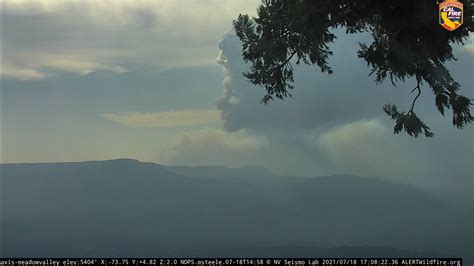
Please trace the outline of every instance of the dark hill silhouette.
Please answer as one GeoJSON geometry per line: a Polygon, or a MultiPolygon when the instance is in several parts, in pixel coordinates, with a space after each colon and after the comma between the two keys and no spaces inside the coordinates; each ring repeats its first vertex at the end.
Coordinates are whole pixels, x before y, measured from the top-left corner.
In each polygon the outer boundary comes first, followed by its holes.
{"type": "Polygon", "coordinates": [[[274,175],[260,167],[239,168],[207,167],[171,167],[125,159],[74,163],[1,164],[3,188],[2,203],[3,208],[2,223],[3,256],[21,257],[36,256],[154,256],[179,255],[186,256],[200,254],[205,257],[213,255],[234,256],[285,254],[283,248],[289,254],[307,255],[330,252],[323,247],[333,248],[334,253],[351,254],[378,255],[381,247],[391,247],[410,256],[419,251],[453,256],[467,256],[472,249],[472,209],[452,208],[452,203],[430,192],[411,186],[378,179],[353,176],[333,176],[314,178],[283,177],[274,175]]]}
{"type": "Polygon", "coordinates": [[[255,178],[276,177],[276,175],[271,172],[263,166],[256,165],[252,166],[249,166],[237,168],[232,168],[220,166],[197,166],[193,167],[189,166],[167,166],[166,168],[168,171],[187,176],[203,178],[255,178]]]}

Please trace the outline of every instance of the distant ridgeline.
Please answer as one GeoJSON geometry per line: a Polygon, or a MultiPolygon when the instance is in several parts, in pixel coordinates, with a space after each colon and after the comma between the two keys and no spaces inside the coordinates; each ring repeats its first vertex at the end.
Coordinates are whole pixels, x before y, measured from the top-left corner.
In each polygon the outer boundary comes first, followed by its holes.
{"type": "Polygon", "coordinates": [[[101,257],[107,256],[136,257],[179,256],[183,257],[242,256],[279,256],[316,257],[329,256],[429,257],[433,256],[462,257],[472,261],[473,239],[473,205],[456,204],[431,191],[375,178],[365,178],[354,176],[335,176],[308,178],[276,176],[262,167],[229,168],[213,166],[197,167],[165,166],[125,159],[117,160],[74,163],[2,164],[2,181],[3,185],[1,227],[3,244],[1,256],[6,257],[101,257]]]}

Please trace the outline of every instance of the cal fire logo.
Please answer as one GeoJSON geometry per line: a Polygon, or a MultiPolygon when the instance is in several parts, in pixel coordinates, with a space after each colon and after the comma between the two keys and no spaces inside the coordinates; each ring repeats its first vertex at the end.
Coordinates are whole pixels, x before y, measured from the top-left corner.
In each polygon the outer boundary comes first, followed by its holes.
{"type": "Polygon", "coordinates": [[[439,22],[442,26],[448,30],[452,31],[458,28],[463,22],[463,4],[455,0],[447,0],[439,4],[439,22]]]}

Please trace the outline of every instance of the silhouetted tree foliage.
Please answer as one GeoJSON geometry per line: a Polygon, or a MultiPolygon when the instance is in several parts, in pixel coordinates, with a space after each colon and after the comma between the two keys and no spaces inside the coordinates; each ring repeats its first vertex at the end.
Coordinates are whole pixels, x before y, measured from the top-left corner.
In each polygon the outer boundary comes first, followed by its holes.
{"type": "Polygon", "coordinates": [[[348,34],[363,32],[369,32],[374,40],[369,44],[361,43],[357,55],[366,61],[378,84],[389,78],[394,85],[399,81],[404,81],[408,78],[415,78],[417,85],[414,90],[417,94],[407,112],[398,112],[396,105],[386,104],[383,110],[395,120],[394,134],[403,131],[416,138],[421,132],[428,137],[434,136],[428,126],[419,119],[414,110],[415,103],[421,93],[421,86],[424,82],[431,88],[435,96],[435,104],[440,113],[444,116],[446,107],[452,110],[452,122],[455,127],[462,128],[474,120],[470,112],[471,99],[459,94],[460,84],[454,80],[445,65],[447,61],[454,60],[452,44],[464,44],[473,28],[471,1],[464,1],[465,11],[463,25],[454,31],[449,31],[438,25],[438,3],[433,0],[419,0],[415,1],[399,0],[385,1],[373,0],[264,0],[257,10],[257,17],[252,19],[247,15],[240,15],[233,22],[234,28],[243,45],[242,55],[244,60],[250,63],[250,71],[243,74],[251,83],[265,87],[267,93],[261,101],[266,104],[275,97],[281,99],[291,96],[290,92],[294,78],[292,59],[296,59],[296,64],[316,64],[323,73],[331,74],[332,70],[327,61],[332,52],[328,45],[337,38],[330,30],[342,26],[348,34]]]}

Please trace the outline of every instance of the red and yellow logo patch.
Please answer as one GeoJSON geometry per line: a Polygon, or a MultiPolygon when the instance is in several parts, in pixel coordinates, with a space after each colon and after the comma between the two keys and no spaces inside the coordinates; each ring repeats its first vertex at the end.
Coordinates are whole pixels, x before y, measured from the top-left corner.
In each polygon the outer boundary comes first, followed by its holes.
{"type": "Polygon", "coordinates": [[[456,29],[463,24],[463,4],[455,0],[447,0],[439,4],[439,22],[442,26],[448,30],[452,31],[456,29]]]}

